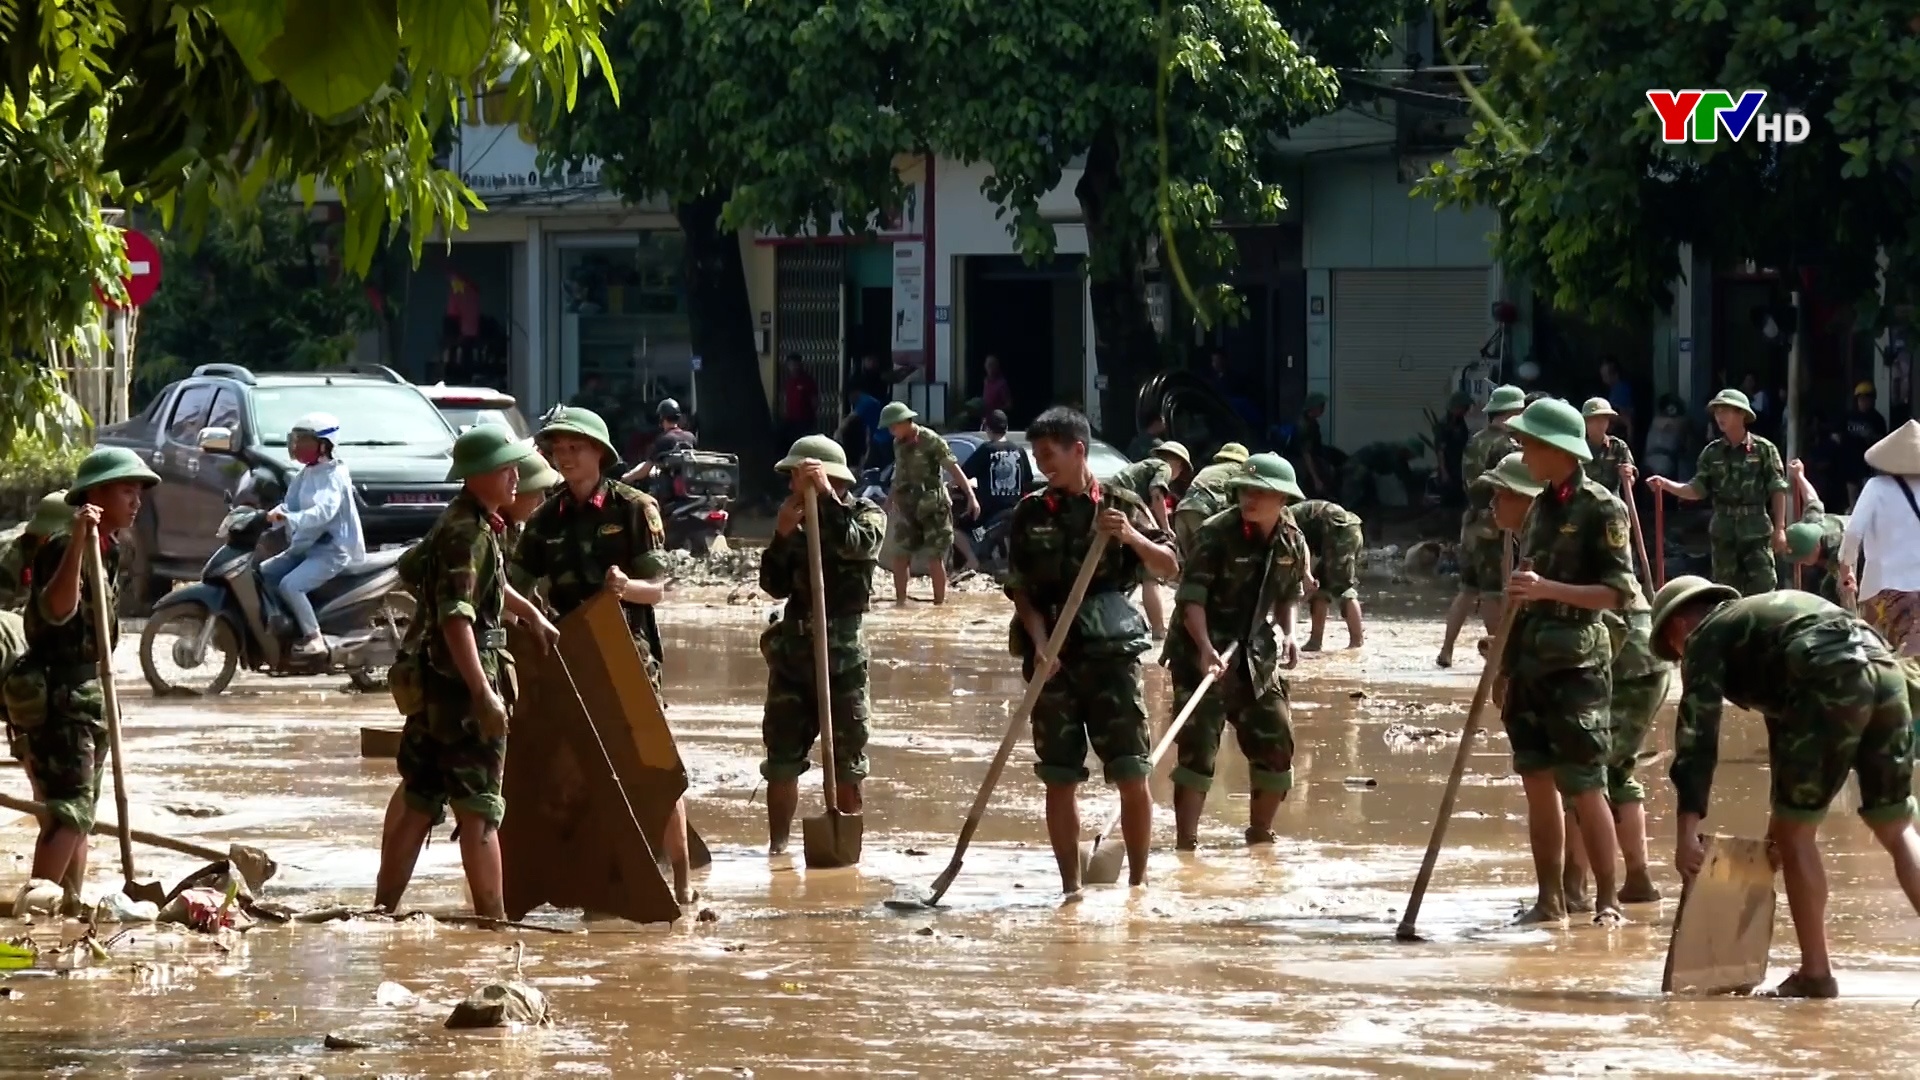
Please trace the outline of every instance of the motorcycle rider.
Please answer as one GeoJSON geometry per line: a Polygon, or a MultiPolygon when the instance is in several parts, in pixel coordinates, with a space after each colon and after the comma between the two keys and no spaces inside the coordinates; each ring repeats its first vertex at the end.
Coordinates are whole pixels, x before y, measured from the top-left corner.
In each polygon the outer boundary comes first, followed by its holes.
{"type": "Polygon", "coordinates": [[[333,456],[340,423],[331,413],[315,412],[301,417],[287,432],[290,455],[304,466],[289,484],[283,502],[268,513],[269,522],[287,525],[289,548],[262,563],[259,570],[267,586],[277,590],[300,629],[301,639],[293,648],[293,656],[323,656],[329,651],[308,594],[366,557],[365,538],[347,466],[333,456]]]}
{"type": "Polygon", "coordinates": [[[645,486],[655,472],[659,463],[668,455],[685,450],[697,449],[697,436],[683,426],[684,415],[676,399],[668,398],[661,401],[657,407],[656,416],[661,429],[648,452],[648,460],[623,477],[625,483],[647,490],[645,486]]]}

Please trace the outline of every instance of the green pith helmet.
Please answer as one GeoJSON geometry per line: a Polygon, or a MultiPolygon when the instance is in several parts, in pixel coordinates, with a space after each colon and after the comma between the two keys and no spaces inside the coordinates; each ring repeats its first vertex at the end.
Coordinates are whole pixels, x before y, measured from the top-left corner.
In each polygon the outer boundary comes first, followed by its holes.
{"type": "Polygon", "coordinates": [[[1489,417],[1505,415],[1521,411],[1525,406],[1525,392],[1519,387],[1511,385],[1503,385],[1493,390],[1483,410],[1489,417]]]}
{"type": "Polygon", "coordinates": [[[1220,447],[1212,459],[1213,463],[1245,464],[1251,456],[1246,446],[1236,442],[1229,442],[1220,447]]]}
{"type": "Polygon", "coordinates": [[[1588,399],[1583,405],[1581,411],[1583,418],[1590,419],[1600,417],[1616,417],[1618,414],[1606,397],[1597,396],[1588,399]]]}
{"type": "Polygon", "coordinates": [[[1276,492],[1297,500],[1306,498],[1298,485],[1294,468],[1288,461],[1276,454],[1263,453],[1249,457],[1246,463],[1246,471],[1232,479],[1229,484],[1234,490],[1249,489],[1276,492]]]}
{"type": "Polygon", "coordinates": [[[42,540],[70,527],[74,509],[67,501],[67,490],[61,490],[44,495],[37,505],[34,514],[25,527],[24,533],[42,540]]]}
{"type": "Polygon", "coordinates": [[[916,420],[919,415],[904,402],[895,401],[889,403],[882,409],[879,419],[879,426],[886,428],[905,422],[916,420]]]}
{"type": "Polygon", "coordinates": [[[1544,398],[1530,405],[1519,415],[1507,421],[1508,430],[1518,435],[1536,440],[1585,462],[1592,460],[1592,452],[1586,439],[1584,418],[1569,403],[1553,398],[1544,398]]]}
{"type": "Polygon", "coordinates": [[[97,447],[86,456],[77,468],[75,481],[65,495],[65,501],[71,506],[84,505],[89,489],[120,481],[138,481],[145,489],[160,483],[160,477],[147,467],[132,450],[120,447],[97,447]]]}
{"type": "Polygon", "coordinates": [[[1746,394],[1740,390],[1729,388],[1719,392],[1708,404],[1709,412],[1716,407],[1731,407],[1743,413],[1749,422],[1753,422],[1757,417],[1746,394]]]}
{"type": "Polygon", "coordinates": [[[1785,531],[1789,557],[1795,561],[1803,560],[1818,550],[1823,530],[1819,525],[1803,522],[1789,526],[1785,531]]]}
{"type": "Polygon", "coordinates": [[[1188,470],[1192,470],[1192,461],[1190,453],[1182,443],[1172,440],[1166,440],[1153,447],[1152,454],[1173,459],[1185,465],[1188,470]]]}
{"type": "Polygon", "coordinates": [[[532,444],[515,439],[510,429],[494,424],[482,424],[471,428],[456,439],[452,449],[452,464],[447,477],[448,481],[461,481],[514,464],[537,454],[532,444]]]}
{"type": "Polygon", "coordinates": [[[557,406],[545,415],[543,425],[535,437],[536,442],[544,444],[552,435],[567,434],[593,441],[602,448],[605,460],[617,459],[619,455],[611,442],[609,429],[604,419],[596,412],[580,406],[557,406]]]}
{"type": "Polygon", "coordinates": [[[1533,478],[1523,463],[1523,455],[1516,452],[1506,456],[1496,465],[1483,474],[1496,486],[1528,498],[1536,497],[1543,491],[1545,486],[1533,478]]]}
{"type": "Polygon", "coordinates": [[[787,455],[775,464],[776,471],[789,472],[810,460],[821,462],[828,477],[851,483],[856,479],[847,465],[845,452],[838,442],[826,435],[811,435],[802,438],[793,443],[787,455]]]}
{"type": "Polygon", "coordinates": [[[563,477],[537,452],[518,462],[518,490],[522,493],[533,491],[548,491],[562,482],[563,477]]]}
{"type": "Polygon", "coordinates": [[[1695,600],[1708,600],[1717,603],[1738,599],[1740,594],[1736,589],[1696,576],[1687,575],[1673,579],[1660,589],[1652,600],[1651,633],[1653,650],[1658,658],[1671,662],[1679,658],[1667,648],[1664,638],[1665,624],[1673,615],[1695,600]]]}
{"type": "Polygon", "coordinates": [[[1325,408],[1328,404],[1328,398],[1324,393],[1310,393],[1304,400],[1302,410],[1306,412],[1318,408],[1325,408]]]}

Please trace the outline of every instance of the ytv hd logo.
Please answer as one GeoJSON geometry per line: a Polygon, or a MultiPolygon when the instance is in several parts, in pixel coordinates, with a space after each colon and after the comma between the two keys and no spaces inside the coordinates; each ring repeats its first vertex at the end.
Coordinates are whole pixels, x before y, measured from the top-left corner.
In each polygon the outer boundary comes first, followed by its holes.
{"type": "Polygon", "coordinates": [[[1810,121],[1800,113],[1759,114],[1767,95],[1763,90],[1746,90],[1737,97],[1724,90],[1688,90],[1672,91],[1661,89],[1645,92],[1649,101],[1662,123],[1662,142],[1669,144],[1716,142],[1721,129],[1733,141],[1739,141],[1751,130],[1755,131],[1757,142],[1804,143],[1810,135],[1810,121]]]}

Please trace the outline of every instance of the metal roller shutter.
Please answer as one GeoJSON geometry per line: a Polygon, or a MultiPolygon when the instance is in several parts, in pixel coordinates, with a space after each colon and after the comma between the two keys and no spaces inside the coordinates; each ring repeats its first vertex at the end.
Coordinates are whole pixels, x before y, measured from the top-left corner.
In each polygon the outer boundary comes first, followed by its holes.
{"type": "Polygon", "coordinates": [[[1331,426],[1327,440],[1348,451],[1370,442],[1430,434],[1423,409],[1442,410],[1460,368],[1475,361],[1490,330],[1489,269],[1484,268],[1332,271],[1331,426]]]}

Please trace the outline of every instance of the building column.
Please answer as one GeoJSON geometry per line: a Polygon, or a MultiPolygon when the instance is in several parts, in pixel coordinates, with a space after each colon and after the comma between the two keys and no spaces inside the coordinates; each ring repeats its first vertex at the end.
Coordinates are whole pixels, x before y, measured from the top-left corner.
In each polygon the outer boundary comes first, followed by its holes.
{"type": "Polygon", "coordinates": [[[1334,411],[1331,407],[1333,392],[1331,373],[1331,340],[1333,331],[1330,315],[1332,302],[1331,275],[1329,270],[1308,268],[1305,272],[1306,292],[1306,332],[1307,368],[1306,393],[1321,393],[1328,398],[1329,407],[1323,415],[1324,426],[1322,437],[1331,446],[1336,438],[1334,411]]]}
{"type": "Polygon", "coordinates": [[[524,315],[521,322],[525,332],[525,364],[516,395],[531,408],[524,411],[531,416],[545,411],[550,402],[559,399],[552,392],[544,319],[545,305],[544,287],[546,274],[545,239],[541,220],[537,217],[528,217],[524,257],[519,261],[524,267],[523,291],[524,315]]]}

